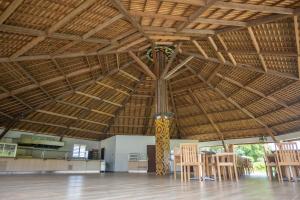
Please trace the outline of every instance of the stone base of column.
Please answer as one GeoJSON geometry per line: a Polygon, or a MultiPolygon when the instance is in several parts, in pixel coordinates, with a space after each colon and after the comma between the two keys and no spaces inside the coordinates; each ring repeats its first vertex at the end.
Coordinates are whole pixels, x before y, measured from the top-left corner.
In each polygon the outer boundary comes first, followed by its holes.
{"type": "Polygon", "coordinates": [[[156,147],[156,175],[165,175],[169,173],[169,164],[170,144],[170,134],[169,130],[170,120],[163,117],[162,117],[155,119],[155,123],[156,147]]]}

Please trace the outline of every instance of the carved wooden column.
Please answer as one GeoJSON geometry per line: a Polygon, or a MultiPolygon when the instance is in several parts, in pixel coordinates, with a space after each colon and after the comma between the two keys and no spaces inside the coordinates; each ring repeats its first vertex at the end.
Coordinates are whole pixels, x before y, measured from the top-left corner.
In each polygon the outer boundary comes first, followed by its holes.
{"type": "Polygon", "coordinates": [[[161,74],[164,69],[166,65],[167,59],[165,53],[160,50],[156,50],[153,54],[154,61],[155,67],[155,72],[158,78],[156,81],[156,106],[155,125],[156,147],[156,175],[164,175],[169,173],[169,166],[170,144],[170,133],[169,129],[170,125],[170,120],[168,112],[168,93],[166,80],[161,77],[161,74]]]}

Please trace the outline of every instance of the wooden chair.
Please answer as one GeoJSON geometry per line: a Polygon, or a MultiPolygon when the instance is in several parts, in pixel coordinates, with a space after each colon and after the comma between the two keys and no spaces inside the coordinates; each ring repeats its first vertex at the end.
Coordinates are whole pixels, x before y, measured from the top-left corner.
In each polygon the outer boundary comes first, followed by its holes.
{"type": "Polygon", "coordinates": [[[205,156],[205,168],[206,176],[210,178],[214,177],[213,178],[215,181],[216,179],[216,170],[217,166],[216,168],[215,154],[210,154],[205,156]]]}
{"type": "Polygon", "coordinates": [[[283,181],[283,175],[282,168],[286,169],[286,173],[290,182],[291,178],[295,179],[293,180],[297,180],[296,174],[296,170],[300,167],[300,155],[298,147],[296,142],[287,142],[283,143],[277,143],[275,144],[276,150],[275,154],[276,156],[276,163],[278,167],[278,175],[279,181],[283,181]]]}
{"type": "Polygon", "coordinates": [[[193,167],[195,176],[199,177],[199,181],[201,181],[201,177],[203,176],[203,172],[204,164],[202,161],[203,156],[202,155],[198,153],[198,145],[196,144],[180,144],[179,157],[179,162],[178,159],[178,155],[177,157],[174,161],[174,177],[176,180],[176,166],[180,164],[181,174],[181,182],[185,181],[185,182],[190,180],[191,174],[191,167],[193,167]]]}
{"type": "Polygon", "coordinates": [[[236,180],[237,182],[238,180],[238,174],[237,169],[236,154],[234,153],[217,153],[215,156],[216,161],[216,165],[218,173],[219,181],[222,181],[222,175],[224,179],[227,180],[228,173],[229,171],[229,176],[230,180],[233,180],[233,172],[236,180]],[[227,170],[228,168],[228,172],[227,170]]]}
{"type": "Polygon", "coordinates": [[[274,154],[266,153],[264,157],[266,168],[267,175],[270,181],[271,180],[272,180],[274,176],[273,175],[274,173],[272,172],[275,172],[275,176],[278,175],[278,170],[276,162],[275,156],[274,154]]]}

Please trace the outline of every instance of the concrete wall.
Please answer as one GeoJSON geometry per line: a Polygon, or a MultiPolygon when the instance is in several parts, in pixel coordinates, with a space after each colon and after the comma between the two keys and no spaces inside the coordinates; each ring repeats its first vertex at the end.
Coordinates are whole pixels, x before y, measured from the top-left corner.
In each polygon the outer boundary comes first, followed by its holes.
{"type": "MultiPolygon", "coordinates": [[[[138,153],[147,155],[147,145],[155,145],[155,137],[153,136],[119,136],[121,135],[114,137],[116,138],[115,151],[115,156],[114,171],[121,172],[129,171],[128,170],[128,155],[131,153],[138,153]]],[[[196,143],[199,141],[195,140],[171,140],[170,143],[170,149],[172,150],[175,146],[179,146],[180,143],[196,143]]]]}
{"type": "Polygon", "coordinates": [[[136,153],[147,154],[147,145],[154,145],[155,143],[155,137],[153,136],[116,136],[116,140],[115,167],[114,171],[128,171],[128,155],[131,153],[136,153]]]}
{"type": "Polygon", "coordinates": [[[116,144],[116,136],[112,136],[114,137],[111,137],[101,141],[100,144],[100,149],[103,148],[105,148],[105,153],[104,157],[106,164],[106,171],[115,171],[115,162],[116,144]]]}

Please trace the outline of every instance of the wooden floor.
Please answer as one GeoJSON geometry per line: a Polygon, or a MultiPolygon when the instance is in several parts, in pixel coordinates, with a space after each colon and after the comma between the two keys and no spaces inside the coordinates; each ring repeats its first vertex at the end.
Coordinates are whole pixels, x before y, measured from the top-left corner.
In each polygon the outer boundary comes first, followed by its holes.
{"type": "Polygon", "coordinates": [[[270,182],[265,178],[248,178],[242,179],[239,183],[229,182],[222,182],[206,181],[202,183],[195,181],[185,184],[181,184],[179,179],[176,181],[169,177],[157,177],[152,175],[136,174],[115,173],[113,174],[106,174],[64,175],[60,174],[46,175],[0,175],[0,199],[11,200],[25,199],[53,200],[68,199],[72,200],[81,199],[151,199],[151,200],[158,199],[195,199],[215,200],[220,199],[225,200],[229,199],[232,200],[249,199],[254,200],[258,199],[277,200],[300,200],[300,183],[287,183],[270,182]]]}

